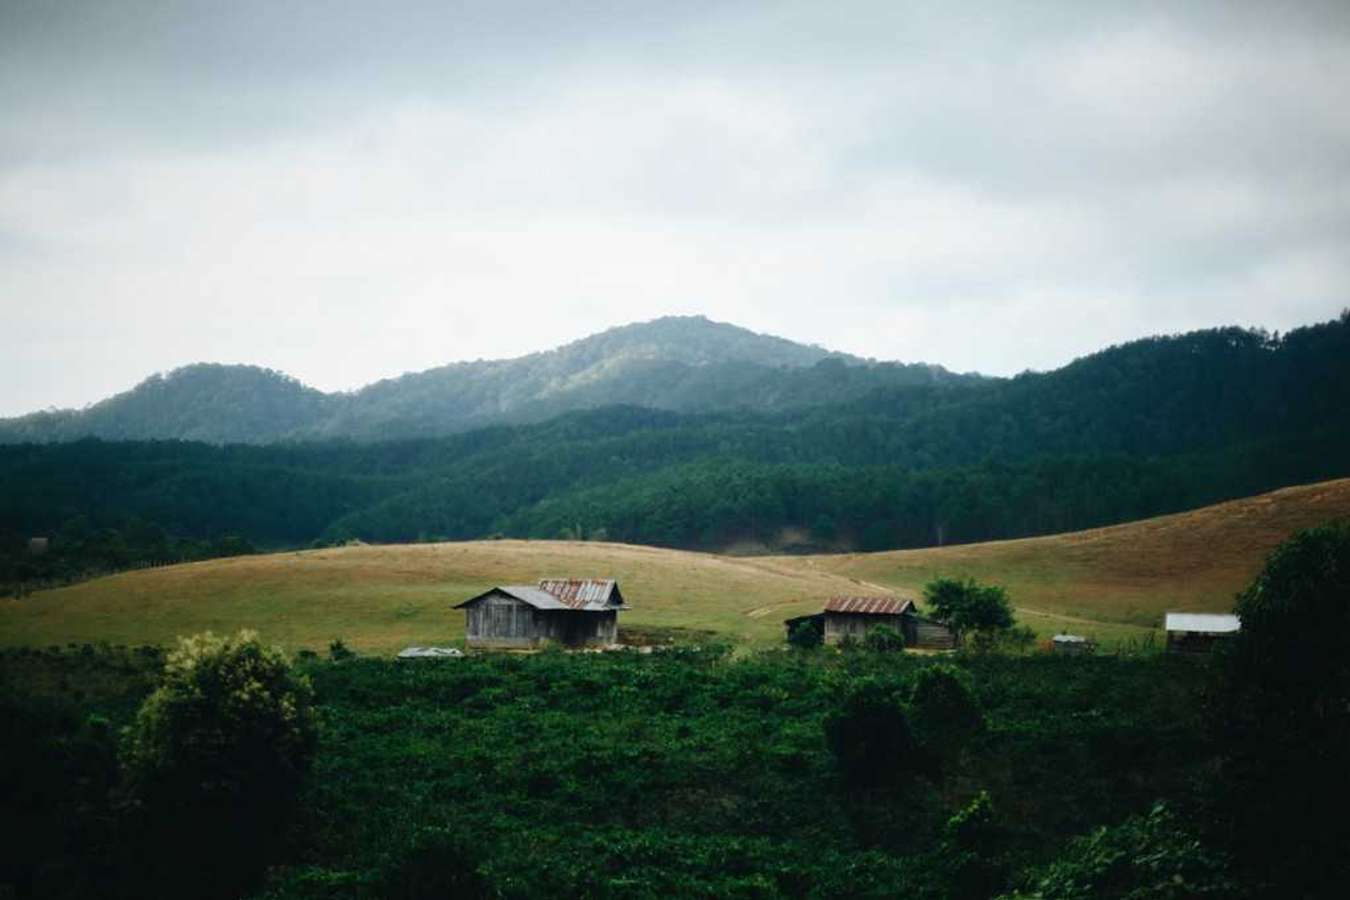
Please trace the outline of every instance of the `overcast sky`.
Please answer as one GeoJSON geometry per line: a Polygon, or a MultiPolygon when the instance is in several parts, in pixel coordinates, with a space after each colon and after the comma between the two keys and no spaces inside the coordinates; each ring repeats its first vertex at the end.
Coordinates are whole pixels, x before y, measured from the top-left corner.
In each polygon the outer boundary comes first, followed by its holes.
{"type": "Polygon", "coordinates": [[[1334,317],[1350,300],[1350,3],[1178,2],[941,3],[543,2],[134,2],[130,0],[0,0],[0,415],[93,402],[157,372],[195,361],[257,362],[329,391],[457,360],[522,355],[630,321],[693,313],[856,354],[1000,374],[1054,367],[1116,341],[1228,323],[1284,329],[1334,317]]]}

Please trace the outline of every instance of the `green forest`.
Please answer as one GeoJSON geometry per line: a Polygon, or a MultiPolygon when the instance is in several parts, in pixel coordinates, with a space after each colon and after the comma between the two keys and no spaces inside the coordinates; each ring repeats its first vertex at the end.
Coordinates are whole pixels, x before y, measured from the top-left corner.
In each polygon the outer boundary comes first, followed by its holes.
{"type": "MultiPolygon", "coordinates": [[[[442,437],[378,442],[337,441],[218,445],[199,442],[82,440],[65,443],[0,445],[0,577],[6,585],[58,581],[85,572],[203,557],[230,549],[295,547],[352,540],[390,542],[506,536],[621,540],[684,548],[718,549],[747,540],[778,549],[891,549],[1061,532],[1167,513],[1292,484],[1350,474],[1350,315],[1280,336],[1232,328],[1150,339],[1102,351],[1056,371],[1000,380],[911,385],[869,391],[850,400],[779,411],[678,412],[623,405],[575,411],[538,423],[494,426],[442,437]],[[31,536],[50,537],[49,553],[37,558],[26,551],[31,536]]],[[[849,380],[855,370],[828,358],[814,368],[849,380]]]]}

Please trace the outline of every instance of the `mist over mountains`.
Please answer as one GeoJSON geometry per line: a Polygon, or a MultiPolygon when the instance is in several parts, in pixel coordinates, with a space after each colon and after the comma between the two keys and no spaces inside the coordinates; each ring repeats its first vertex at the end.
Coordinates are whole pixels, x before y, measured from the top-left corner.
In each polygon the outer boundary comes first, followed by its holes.
{"type": "Polygon", "coordinates": [[[325,394],[282,373],[249,365],[196,364],[151,377],[130,390],[80,410],[46,411],[0,421],[0,442],[50,442],[95,437],[112,440],[178,439],[220,443],[250,443],[337,438],[384,440],[445,435],[493,424],[538,421],[572,410],[620,404],[689,412],[740,408],[773,411],[856,398],[878,388],[979,382],[980,376],[956,375],[932,364],[877,363],[698,317],[669,317],[615,328],[555,349],[511,359],[457,363],[380,381],[352,392],[325,394]]]}

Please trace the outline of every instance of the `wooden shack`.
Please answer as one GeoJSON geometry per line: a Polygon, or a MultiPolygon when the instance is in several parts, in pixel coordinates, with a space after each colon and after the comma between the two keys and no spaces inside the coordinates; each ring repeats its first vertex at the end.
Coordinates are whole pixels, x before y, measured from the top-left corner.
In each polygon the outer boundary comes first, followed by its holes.
{"type": "Polygon", "coordinates": [[[545,579],[534,585],[514,585],[498,586],[458,604],[453,608],[466,610],[466,645],[471,648],[531,649],[550,641],[567,646],[610,645],[617,642],[617,612],[628,608],[616,582],[611,579],[545,579]]]}
{"type": "Polygon", "coordinates": [[[1218,642],[1232,638],[1240,630],[1241,624],[1237,616],[1232,614],[1187,613],[1168,612],[1165,616],[1166,650],[1169,654],[1188,655],[1208,655],[1218,642]]]}
{"type": "Polygon", "coordinates": [[[45,555],[49,551],[50,542],[48,537],[33,537],[28,540],[28,551],[30,555],[35,556],[45,555]]]}
{"type": "Polygon", "coordinates": [[[912,600],[888,596],[843,596],[830,598],[822,612],[784,620],[788,634],[801,623],[808,623],[820,631],[825,643],[837,643],[846,637],[862,642],[868,630],[879,625],[887,625],[903,635],[906,646],[923,649],[950,649],[955,646],[954,634],[947,626],[920,616],[912,600]]]}

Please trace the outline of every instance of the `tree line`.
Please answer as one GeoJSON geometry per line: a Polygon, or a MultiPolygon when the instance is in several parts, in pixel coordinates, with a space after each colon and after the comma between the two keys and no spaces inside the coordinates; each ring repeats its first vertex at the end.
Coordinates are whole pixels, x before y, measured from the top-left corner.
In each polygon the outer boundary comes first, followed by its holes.
{"type": "Polygon", "coordinates": [[[223,446],[187,441],[109,441],[0,445],[0,547],[11,564],[31,536],[60,536],[72,520],[130,535],[147,522],[175,541],[213,542],[231,534],[263,549],[347,540],[473,539],[495,535],[601,537],[675,546],[713,548],[748,538],[773,545],[787,528],[807,536],[803,546],[877,549],[1003,538],[1076,529],[1169,512],[1296,483],[1350,474],[1350,426],[1342,412],[1350,399],[1350,315],[1280,336],[1238,329],[1220,329],[1117,346],[1053,372],[991,382],[920,384],[871,392],[850,401],[775,412],[721,411],[688,414],[626,405],[576,411],[534,424],[495,426],[445,437],[371,443],[336,441],[223,446]]]}

